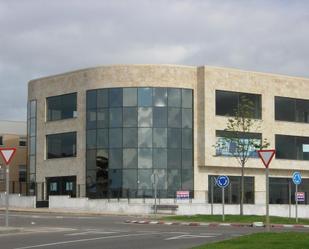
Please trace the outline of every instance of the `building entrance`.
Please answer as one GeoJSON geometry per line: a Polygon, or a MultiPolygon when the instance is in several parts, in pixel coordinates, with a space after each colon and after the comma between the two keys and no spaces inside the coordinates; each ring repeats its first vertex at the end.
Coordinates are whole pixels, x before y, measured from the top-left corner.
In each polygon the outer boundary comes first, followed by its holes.
{"type": "Polygon", "coordinates": [[[76,176],[66,176],[62,177],[50,177],[46,178],[47,186],[47,197],[50,195],[69,195],[72,197],[76,197],[76,176]]]}

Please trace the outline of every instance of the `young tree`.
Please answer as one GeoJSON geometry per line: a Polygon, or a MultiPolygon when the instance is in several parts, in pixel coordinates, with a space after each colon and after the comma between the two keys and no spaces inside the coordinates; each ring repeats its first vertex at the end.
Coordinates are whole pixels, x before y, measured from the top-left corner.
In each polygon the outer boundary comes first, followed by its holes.
{"type": "Polygon", "coordinates": [[[244,95],[240,96],[238,107],[234,112],[234,116],[228,119],[227,123],[222,136],[218,140],[215,146],[216,148],[216,155],[222,154],[222,152],[226,151],[234,157],[236,158],[241,167],[241,177],[240,200],[240,215],[243,215],[244,193],[244,174],[245,166],[248,160],[255,155],[257,149],[263,149],[268,147],[270,145],[265,137],[263,141],[257,132],[261,129],[261,120],[256,119],[255,109],[255,105],[253,101],[249,99],[244,95]]]}

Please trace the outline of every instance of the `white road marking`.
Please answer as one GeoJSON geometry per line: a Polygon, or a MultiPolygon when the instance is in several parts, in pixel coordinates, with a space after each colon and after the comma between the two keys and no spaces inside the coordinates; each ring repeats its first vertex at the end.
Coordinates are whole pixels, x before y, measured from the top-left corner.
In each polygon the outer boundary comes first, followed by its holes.
{"type": "Polygon", "coordinates": [[[169,240],[184,239],[199,238],[207,238],[214,237],[216,236],[208,235],[194,235],[184,234],[186,235],[182,235],[171,237],[164,240],[169,240]]]}
{"type": "Polygon", "coordinates": [[[118,232],[112,232],[96,231],[85,231],[87,232],[82,232],[67,234],[64,235],[67,236],[77,236],[82,235],[97,234],[114,234],[118,232]]]}
{"type": "Polygon", "coordinates": [[[153,234],[147,233],[141,233],[139,234],[132,234],[118,235],[102,237],[91,238],[85,239],[73,240],[58,242],[43,244],[29,246],[14,248],[15,249],[26,249],[35,248],[52,246],[59,245],[74,243],[99,240],[108,239],[119,238],[130,237],[150,235],[161,234],[159,233],[151,233],[153,234]]]}

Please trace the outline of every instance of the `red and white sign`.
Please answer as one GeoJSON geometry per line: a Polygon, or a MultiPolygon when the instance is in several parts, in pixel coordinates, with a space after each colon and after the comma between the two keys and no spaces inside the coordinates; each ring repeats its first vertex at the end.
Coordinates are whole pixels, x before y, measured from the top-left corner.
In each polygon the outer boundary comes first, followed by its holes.
{"type": "Polygon", "coordinates": [[[16,151],[16,148],[0,148],[0,153],[6,164],[6,165],[10,164],[11,161],[16,151]]]}
{"type": "Polygon", "coordinates": [[[184,199],[189,199],[189,191],[176,191],[176,198],[179,199],[183,200],[184,199]]]}
{"type": "Polygon", "coordinates": [[[267,168],[268,168],[270,163],[274,156],[276,151],[274,150],[257,150],[258,154],[262,161],[266,169],[267,168]]]}
{"type": "Polygon", "coordinates": [[[306,201],[305,200],[305,192],[296,192],[296,200],[302,202],[306,201]]]}

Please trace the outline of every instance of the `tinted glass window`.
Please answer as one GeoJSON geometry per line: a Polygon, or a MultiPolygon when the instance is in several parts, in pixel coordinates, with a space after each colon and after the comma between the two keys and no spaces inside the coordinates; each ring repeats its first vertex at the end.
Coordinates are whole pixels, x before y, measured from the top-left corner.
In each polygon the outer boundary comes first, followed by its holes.
{"type": "MultiPolygon", "coordinates": [[[[98,109],[97,112],[97,128],[105,128],[109,127],[109,109],[105,108],[106,109],[98,109]]],[[[91,111],[90,111],[86,113],[91,113],[91,111]]]]}
{"type": "Polygon", "coordinates": [[[157,149],[153,149],[153,168],[162,168],[166,169],[167,167],[167,149],[159,148],[155,148],[157,149]]]}
{"type": "Polygon", "coordinates": [[[126,168],[137,168],[138,164],[138,154],[137,149],[124,149],[123,152],[123,167],[126,168]]]}
{"type": "Polygon", "coordinates": [[[122,108],[110,108],[109,114],[110,120],[110,127],[122,127],[122,108]]]}
{"type": "Polygon", "coordinates": [[[109,89],[109,106],[112,107],[121,107],[123,104],[122,88],[115,88],[113,89],[109,89]]]}
{"type": "Polygon", "coordinates": [[[168,147],[171,148],[181,148],[181,131],[183,130],[179,129],[169,128],[168,131],[168,147]]]}
{"type": "Polygon", "coordinates": [[[49,159],[53,158],[72,157],[76,156],[76,133],[74,132],[69,132],[71,133],[67,133],[48,135],[46,136],[47,146],[47,158],[49,159]]]}
{"type": "Polygon", "coordinates": [[[152,129],[150,128],[139,128],[138,131],[138,146],[141,147],[152,147],[152,129]]]}
{"type": "Polygon", "coordinates": [[[139,108],[138,109],[138,126],[141,127],[151,127],[152,125],[152,108],[141,107],[139,108]]]}
{"type": "Polygon", "coordinates": [[[152,88],[138,88],[138,105],[141,106],[152,106],[152,88]]]}
{"type": "Polygon", "coordinates": [[[137,88],[124,88],[123,91],[123,106],[137,106],[137,88]]]}
{"type": "Polygon", "coordinates": [[[97,148],[108,148],[108,129],[98,129],[97,132],[97,148]]]}
{"type": "MultiPolygon", "coordinates": [[[[108,90],[106,89],[100,89],[98,90],[97,91],[97,108],[103,108],[108,107],[109,100],[108,97],[108,90]]],[[[95,108],[94,106],[93,108],[95,108]]]]}
{"type": "Polygon", "coordinates": [[[182,108],[192,108],[192,90],[186,89],[182,89],[182,108]]]}
{"type": "Polygon", "coordinates": [[[153,91],[153,101],[154,101],[153,105],[158,107],[162,107],[167,106],[167,89],[165,88],[155,88],[153,91]]]}
{"type": "Polygon", "coordinates": [[[167,146],[167,129],[165,128],[154,128],[153,131],[153,147],[157,147],[166,148],[167,146]]]}
{"type": "Polygon", "coordinates": [[[123,154],[121,153],[123,153],[122,149],[110,149],[109,152],[109,168],[119,169],[122,168],[122,158],[123,154]]]}
{"type": "Polygon", "coordinates": [[[138,146],[138,129],[136,128],[123,128],[123,147],[127,148],[129,147],[133,147],[133,148],[138,146]]]}
{"type": "Polygon", "coordinates": [[[87,109],[96,109],[97,107],[97,91],[95,90],[90,90],[88,91],[87,92],[87,102],[86,100],[87,109]]]}
{"type": "Polygon", "coordinates": [[[138,152],[138,167],[141,168],[152,168],[152,149],[139,149],[138,152]]]}
{"type": "Polygon", "coordinates": [[[122,146],[122,129],[120,128],[116,128],[112,129],[109,129],[109,147],[112,148],[121,148],[122,146]]]}
{"type": "Polygon", "coordinates": [[[179,108],[168,108],[168,127],[181,128],[181,109],[179,108]]]}
{"type": "Polygon", "coordinates": [[[136,107],[127,107],[123,108],[123,126],[126,127],[137,127],[138,114],[137,109],[136,107]]]}
{"type": "Polygon", "coordinates": [[[155,107],[153,109],[153,127],[167,127],[167,108],[155,107]]]}
{"type": "Polygon", "coordinates": [[[61,95],[60,96],[48,97],[47,100],[47,120],[50,121],[64,119],[76,117],[77,105],[77,96],[76,92],[71,94],[61,95]]]}
{"type": "Polygon", "coordinates": [[[290,136],[284,135],[277,135],[275,136],[276,140],[276,158],[283,159],[305,160],[309,160],[309,137],[290,136]]]}

